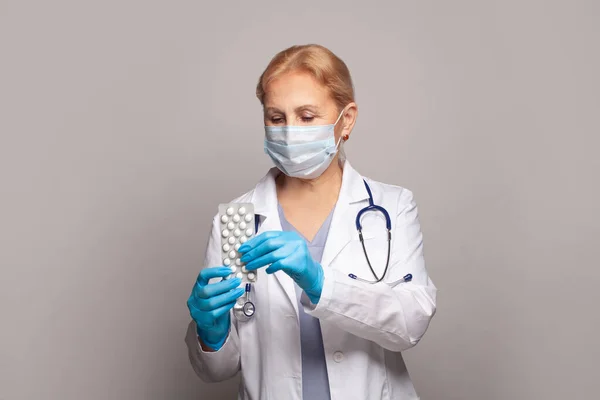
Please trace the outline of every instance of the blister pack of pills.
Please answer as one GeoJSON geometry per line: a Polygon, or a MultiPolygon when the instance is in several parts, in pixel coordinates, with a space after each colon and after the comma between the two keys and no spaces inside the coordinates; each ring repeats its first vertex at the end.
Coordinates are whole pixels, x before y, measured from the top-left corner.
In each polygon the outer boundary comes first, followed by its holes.
{"type": "Polygon", "coordinates": [[[221,232],[221,258],[223,265],[231,268],[232,273],[228,278],[238,277],[242,280],[242,284],[256,282],[257,275],[255,271],[247,271],[244,264],[240,259],[241,255],[238,251],[241,245],[256,235],[254,233],[255,226],[254,205],[251,203],[229,203],[219,205],[219,217],[221,232]]]}

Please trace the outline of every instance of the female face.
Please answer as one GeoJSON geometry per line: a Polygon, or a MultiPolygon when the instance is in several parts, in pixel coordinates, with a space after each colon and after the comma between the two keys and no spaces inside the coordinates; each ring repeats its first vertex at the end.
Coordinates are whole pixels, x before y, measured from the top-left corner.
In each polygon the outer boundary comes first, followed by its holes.
{"type": "MultiPolygon", "coordinates": [[[[264,125],[269,126],[275,126],[292,125],[296,126],[309,125],[325,125],[335,123],[341,111],[325,86],[319,83],[309,72],[294,71],[281,75],[269,83],[265,89],[264,106],[264,125]]],[[[344,115],[335,127],[335,137],[336,143],[342,135],[349,135],[354,119],[355,107],[352,102],[350,107],[345,107],[344,115]],[[352,123],[348,123],[347,117],[348,111],[350,111],[352,123]]]]}

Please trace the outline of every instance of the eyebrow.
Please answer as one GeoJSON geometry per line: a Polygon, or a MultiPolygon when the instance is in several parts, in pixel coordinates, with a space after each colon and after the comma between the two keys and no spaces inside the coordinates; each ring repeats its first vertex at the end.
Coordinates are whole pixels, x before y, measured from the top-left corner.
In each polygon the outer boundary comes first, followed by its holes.
{"type": "MultiPolygon", "coordinates": [[[[317,113],[318,113],[319,109],[317,106],[309,104],[305,104],[297,107],[293,110],[297,112],[305,110],[311,111],[317,113]]],[[[265,109],[265,113],[277,113],[275,112],[283,113],[281,110],[275,107],[268,107],[265,109]]]]}

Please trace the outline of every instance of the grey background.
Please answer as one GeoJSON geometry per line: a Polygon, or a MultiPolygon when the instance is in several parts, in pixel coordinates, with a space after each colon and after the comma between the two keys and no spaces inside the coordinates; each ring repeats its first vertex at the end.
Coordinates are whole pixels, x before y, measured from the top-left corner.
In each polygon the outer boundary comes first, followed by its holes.
{"type": "Polygon", "coordinates": [[[234,399],[237,380],[209,386],[194,377],[183,340],[188,319],[185,302],[200,267],[212,216],[218,204],[250,189],[271,164],[262,151],[262,115],[253,91],[259,75],[274,53],[292,44],[316,42],[329,47],[347,62],[355,80],[360,117],[346,149],[351,162],[363,175],[413,189],[420,208],[429,273],[439,289],[439,311],[423,341],[405,355],[416,386],[423,399],[589,399],[597,397],[599,344],[599,179],[600,7],[598,1],[499,1],[281,2],[253,1],[223,2],[106,0],[93,2],[56,0],[51,2],[0,1],[0,246],[0,399],[234,399]]]}

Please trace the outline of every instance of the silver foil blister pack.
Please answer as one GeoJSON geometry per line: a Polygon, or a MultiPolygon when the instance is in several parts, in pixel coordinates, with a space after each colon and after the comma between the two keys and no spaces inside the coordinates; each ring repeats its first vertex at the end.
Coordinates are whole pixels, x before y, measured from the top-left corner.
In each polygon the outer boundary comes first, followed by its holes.
{"type": "Polygon", "coordinates": [[[251,203],[225,203],[218,206],[219,215],[221,244],[221,260],[223,265],[231,268],[232,272],[228,278],[239,277],[242,281],[242,285],[249,283],[255,283],[257,278],[256,271],[247,271],[244,264],[240,258],[239,247],[250,239],[255,235],[255,226],[254,205],[251,203]]]}

